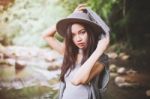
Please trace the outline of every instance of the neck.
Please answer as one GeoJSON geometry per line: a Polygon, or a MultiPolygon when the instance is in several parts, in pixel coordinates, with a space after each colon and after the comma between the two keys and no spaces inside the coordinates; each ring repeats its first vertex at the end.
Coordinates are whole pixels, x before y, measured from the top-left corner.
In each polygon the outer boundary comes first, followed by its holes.
{"type": "Polygon", "coordinates": [[[77,64],[81,64],[81,63],[83,56],[83,50],[81,49],[79,49],[77,59],[77,64]]]}
{"type": "Polygon", "coordinates": [[[79,49],[78,54],[83,54],[83,49],[79,49]]]}

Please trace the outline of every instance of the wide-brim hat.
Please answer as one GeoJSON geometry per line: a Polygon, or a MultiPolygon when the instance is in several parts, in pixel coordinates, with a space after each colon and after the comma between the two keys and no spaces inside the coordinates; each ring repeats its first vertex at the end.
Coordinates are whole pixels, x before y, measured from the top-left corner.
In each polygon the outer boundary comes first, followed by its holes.
{"type": "Polygon", "coordinates": [[[75,12],[74,12],[67,17],[68,18],[61,19],[61,20],[57,22],[56,27],[57,32],[62,36],[65,37],[66,31],[68,27],[69,24],[72,23],[82,23],[88,25],[91,29],[92,27],[93,32],[97,34],[105,33],[104,32],[104,31],[101,26],[100,26],[95,22],[97,21],[92,20],[88,14],[89,13],[86,13],[77,11],[75,12]]]}

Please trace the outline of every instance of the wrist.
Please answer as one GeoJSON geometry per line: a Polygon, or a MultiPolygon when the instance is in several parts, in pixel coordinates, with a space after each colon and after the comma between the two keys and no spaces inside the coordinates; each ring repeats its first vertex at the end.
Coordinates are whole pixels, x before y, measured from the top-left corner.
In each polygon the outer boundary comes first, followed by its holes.
{"type": "Polygon", "coordinates": [[[96,48],[94,52],[95,54],[98,58],[104,53],[105,49],[106,48],[100,48],[102,49],[96,48]]]}
{"type": "Polygon", "coordinates": [[[95,49],[94,53],[93,51],[94,58],[98,59],[102,54],[104,52],[97,49],[95,49]]]}

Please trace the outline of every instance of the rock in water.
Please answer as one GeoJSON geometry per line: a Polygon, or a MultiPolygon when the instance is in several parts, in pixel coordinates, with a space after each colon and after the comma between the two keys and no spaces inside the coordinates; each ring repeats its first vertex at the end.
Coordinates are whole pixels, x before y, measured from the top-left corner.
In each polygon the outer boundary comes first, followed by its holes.
{"type": "Polygon", "coordinates": [[[121,83],[124,83],[125,82],[125,78],[123,77],[119,77],[119,76],[115,78],[115,82],[117,85],[121,83]]]}
{"type": "Polygon", "coordinates": [[[126,73],[126,69],[123,67],[122,67],[118,69],[117,72],[119,74],[125,74],[126,73]]]}
{"type": "Polygon", "coordinates": [[[117,53],[111,52],[112,53],[108,53],[109,58],[116,59],[118,57],[117,53]]]}
{"type": "Polygon", "coordinates": [[[115,64],[111,64],[109,68],[110,72],[116,72],[117,70],[117,68],[115,64]]]}

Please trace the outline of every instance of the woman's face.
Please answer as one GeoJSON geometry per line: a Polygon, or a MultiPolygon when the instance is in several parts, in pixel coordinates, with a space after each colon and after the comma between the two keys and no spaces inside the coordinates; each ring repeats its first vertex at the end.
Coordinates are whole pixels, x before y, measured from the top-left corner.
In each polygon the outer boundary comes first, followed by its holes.
{"type": "Polygon", "coordinates": [[[76,23],[72,25],[71,30],[72,34],[72,38],[74,43],[78,48],[83,49],[87,47],[87,42],[88,36],[87,32],[83,26],[77,23],[76,23]]]}

